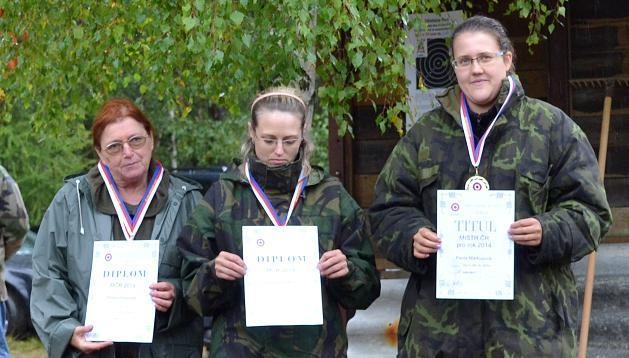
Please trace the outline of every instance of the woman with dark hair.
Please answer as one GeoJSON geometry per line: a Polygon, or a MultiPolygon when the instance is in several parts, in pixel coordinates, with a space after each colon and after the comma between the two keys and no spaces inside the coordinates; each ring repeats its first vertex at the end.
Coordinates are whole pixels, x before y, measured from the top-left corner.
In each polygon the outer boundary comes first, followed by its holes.
{"type": "Polygon", "coordinates": [[[575,357],[578,301],[575,282],[570,265],[596,249],[611,224],[611,215],[604,189],[599,180],[596,159],[584,133],[565,113],[545,102],[527,97],[514,71],[515,52],[504,28],[497,20],[475,15],[461,24],[453,32],[452,62],[458,83],[439,97],[440,107],[424,114],[395,147],[376,183],[376,198],[368,214],[377,243],[387,258],[411,273],[402,306],[398,335],[399,357],[477,357],[482,356],[575,357]],[[514,300],[436,299],[436,254],[447,239],[437,232],[437,190],[509,190],[515,193],[515,220],[506,232],[514,244],[514,300]]]}
{"type": "Polygon", "coordinates": [[[380,287],[368,231],[365,225],[362,211],[336,178],[329,177],[320,168],[311,166],[308,161],[314,148],[309,137],[310,126],[306,119],[307,108],[298,91],[292,88],[273,88],[257,96],[251,106],[251,117],[246,140],[242,148],[244,163],[224,176],[212,186],[184,229],[178,244],[186,259],[185,272],[186,299],[199,314],[213,317],[212,334],[209,352],[211,357],[329,357],[346,356],[347,344],[345,310],[364,309],[379,296],[380,287]],[[243,226],[317,226],[320,259],[317,267],[320,273],[323,310],[323,325],[316,325],[247,327],[245,319],[245,303],[243,283],[247,270],[243,257],[243,226]]]}
{"type": "Polygon", "coordinates": [[[104,104],[97,115],[92,127],[93,146],[100,160],[87,174],[68,179],[51,203],[40,226],[33,253],[33,286],[31,296],[31,316],[36,330],[51,358],[81,356],[85,354],[98,357],[140,357],[175,356],[200,357],[202,344],[202,321],[184,302],[180,272],[182,258],[175,244],[176,238],[192,210],[201,198],[198,185],[189,183],[170,175],[153,156],[155,144],[155,131],[152,124],[131,101],[124,99],[113,99],[104,104]],[[147,288],[156,310],[153,340],[151,344],[87,341],[85,335],[94,328],[85,324],[94,242],[104,240],[160,240],[158,281],[147,288]]]}

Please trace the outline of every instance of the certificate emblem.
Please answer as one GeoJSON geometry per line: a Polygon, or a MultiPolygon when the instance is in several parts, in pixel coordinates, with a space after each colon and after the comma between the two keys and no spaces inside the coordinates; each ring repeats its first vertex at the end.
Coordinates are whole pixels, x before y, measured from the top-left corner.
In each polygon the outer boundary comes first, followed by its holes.
{"type": "Polygon", "coordinates": [[[467,180],[465,184],[465,190],[478,191],[483,191],[488,190],[490,189],[488,181],[483,177],[478,175],[474,175],[467,180]]]}

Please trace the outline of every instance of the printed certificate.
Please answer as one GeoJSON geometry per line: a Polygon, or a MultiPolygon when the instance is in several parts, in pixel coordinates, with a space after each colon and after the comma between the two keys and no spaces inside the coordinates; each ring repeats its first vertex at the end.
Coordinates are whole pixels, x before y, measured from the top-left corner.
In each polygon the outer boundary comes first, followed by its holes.
{"type": "Polygon", "coordinates": [[[120,241],[94,241],[93,259],[86,315],[86,325],[91,324],[95,328],[85,336],[88,341],[104,341],[152,343],[155,312],[155,307],[151,299],[149,285],[157,282],[158,276],[159,240],[144,240],[132,241],[122,240],[120,241]]]}
{"type": "Polygon", "coordinates": [[[512,300],[514,283],[514,243],[508,238],[508,228],[514,222],[515,212],[514,191],[496,191],[439,190],[437,198],[437,232],[441,240],[441,247],[437,253],[436,298],[447,299],[479,299],[512,300]]]}
{"type": "Polygon", "coordinates": [[[242,230],[243,252],[243,259],[247,267],[247,271],[244,280],[246,316],[247,327],[258,326],[299,325],[321,325],[323,321],[320,271],[317,268],[319,257],[318,231],[316,226],[244,226],[242,230]]]}

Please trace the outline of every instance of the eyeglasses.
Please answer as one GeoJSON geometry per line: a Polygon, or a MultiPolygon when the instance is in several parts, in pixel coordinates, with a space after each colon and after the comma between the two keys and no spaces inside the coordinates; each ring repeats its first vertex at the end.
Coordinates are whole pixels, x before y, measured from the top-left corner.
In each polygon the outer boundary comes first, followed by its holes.
{"type": "Polygon", "coordinates": [[[140,149],[145,145],[147,140],[147,136],[137,135],[139,136],[133,136],[129,138],[125,141],[115,141],[108,144],[104,149],[107,153],[111,155],[115,155],[121,153],[123,149],[124,144],[126,143],[133,149],[140,149]]]}
{"type": "Polygon", "coordinates": [[[451,62],[454,68],[465,68],[470,67],[475,60],[479,65],[486,65],[492,63],[496,58],[504,56],[505,52],[504,51],[500,51],[495,53],[480,53],[477,57],[473,58],[469,57],[461,57],[457,59],[452,60],[451,62]]]}
{"type": "Polygon", "coordinates": [[[256,138],[260,140],[261,145],[269,149],[275,149],[280,142],[283,148],[293,148],[301,144],[302,139],[301,137],[295,138],[281,139],[262,137],[258,137],[256,134],[256,138]]]}

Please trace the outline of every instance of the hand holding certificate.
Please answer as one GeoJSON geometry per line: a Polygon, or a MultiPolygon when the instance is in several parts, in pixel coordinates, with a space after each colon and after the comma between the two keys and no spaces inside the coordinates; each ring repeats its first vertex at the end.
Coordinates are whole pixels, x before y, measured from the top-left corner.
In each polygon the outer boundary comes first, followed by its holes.
{"type": "Polygon", "coordinates": [[[496,299],[509,300],[513,299],[514,261],[514,243],[508,237],[509,227],[514,219],[514,191],[482,191],[438,190],[437,231],[441,239],[441,246],[437,253],[437,298],[462,299],[496,299]]]}
{"type": "Polygon", "coordinates": [[[157,282],[158,274],[159,241],[154,240],[126,241],[94,241],[93,260],[85,325],[93,325],[93,330],[85,335],[87,341],[103,341],[148,343],[152,342],[155,313],[155,305],[151,299],[149,285],[157,282]]]}
{"type": "Polygon", "coordinates": [[[244,278],[245,290],[246,326],[306,325],[321,325],[323,321],[320,271],[316,268],[319,258],[317,226],[244,226],[243,231],[243,258],[248,270],[244,278]]]}

